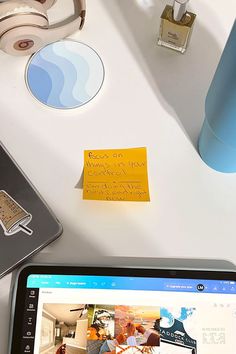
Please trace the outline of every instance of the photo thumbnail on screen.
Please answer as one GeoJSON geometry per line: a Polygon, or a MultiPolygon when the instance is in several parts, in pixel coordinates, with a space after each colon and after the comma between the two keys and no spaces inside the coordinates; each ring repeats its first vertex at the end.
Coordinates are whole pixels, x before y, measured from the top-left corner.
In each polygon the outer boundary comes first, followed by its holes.
{"type": "Polygon", "coordinates": [[[74,304],[44,303],[43,306],[41,322],[40,347],[39,353],[48,354],[119,354],[139,353],[154,354],[159,354],[160,344],[160,307],[148,306],[107,305],[101,304],[74,304]]]}

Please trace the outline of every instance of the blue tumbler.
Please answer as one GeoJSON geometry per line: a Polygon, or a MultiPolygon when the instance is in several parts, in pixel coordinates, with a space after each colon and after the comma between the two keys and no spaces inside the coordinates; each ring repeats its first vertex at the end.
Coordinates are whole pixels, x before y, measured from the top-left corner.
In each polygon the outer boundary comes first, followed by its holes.
{"type": "Polygon", "coordinates": [[[236,21],[235,21],[214,76],[207,95],[205,103],[205,118],[199,138],[199,152],[204,162],[212,168],[218,171],[230,173],[232,172],[236,172],[236,21]]]}

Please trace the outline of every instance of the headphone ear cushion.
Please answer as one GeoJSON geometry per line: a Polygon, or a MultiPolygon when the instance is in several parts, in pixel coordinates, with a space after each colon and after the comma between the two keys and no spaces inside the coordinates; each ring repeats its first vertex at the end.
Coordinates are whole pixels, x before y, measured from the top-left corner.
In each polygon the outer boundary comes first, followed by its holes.
{"type": "Polygon", "coordinates": [[[48,28],[48,20],[46,12],[42,5],[34,1],[23,2],[21,3],[14,1],[9,1],[11,2],[4,3],[0,5],[0,47],[1,45],[1,36],[14,28],[19,28],[32,25],[32,26],[39,27],[48,28]],[[32,7],[33,4],[36,7],[32,7]]]}
{"type": "Polygon", "coordinates": [[[13,12],[14,10],[14,14],[25,12],[31,12],[32,10],[33,9],[46,15],[46,11],[44,6],[39,2],[36,0],[9,0],[2,3],[0,3],[0,18],[7,16],[8,14],[13,12]]]}

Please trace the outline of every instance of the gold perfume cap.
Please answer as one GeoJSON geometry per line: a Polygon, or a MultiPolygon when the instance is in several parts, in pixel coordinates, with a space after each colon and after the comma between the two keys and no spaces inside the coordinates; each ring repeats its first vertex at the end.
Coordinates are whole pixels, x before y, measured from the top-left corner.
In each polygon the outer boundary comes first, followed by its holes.
{"type": "Polygon", "coordinates": [[[186,6],[189,0],[174,0],[173,7],[173,17],[175,21],[181,21],[182,18],[186,12],[186,6]]]}

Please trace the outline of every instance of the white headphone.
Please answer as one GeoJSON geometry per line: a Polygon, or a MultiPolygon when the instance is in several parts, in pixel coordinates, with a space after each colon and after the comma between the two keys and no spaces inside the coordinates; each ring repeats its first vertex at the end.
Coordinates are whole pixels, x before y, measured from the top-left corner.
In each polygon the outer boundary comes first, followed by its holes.
{"type": "Polygon", "coordinates": [[[12,55],[28,55],[34,53],[40,48],[47,44],[61,39],[82,28],[85,20],[85,0],[74,0],[74,7],[75,9],[73,19],[69,22],[70,18],[65,25],[65,21],[50,26],[47,14],[47,10],[54,4],[56,0],[8,0],[0,4],[0,49],[12,55]]]}

